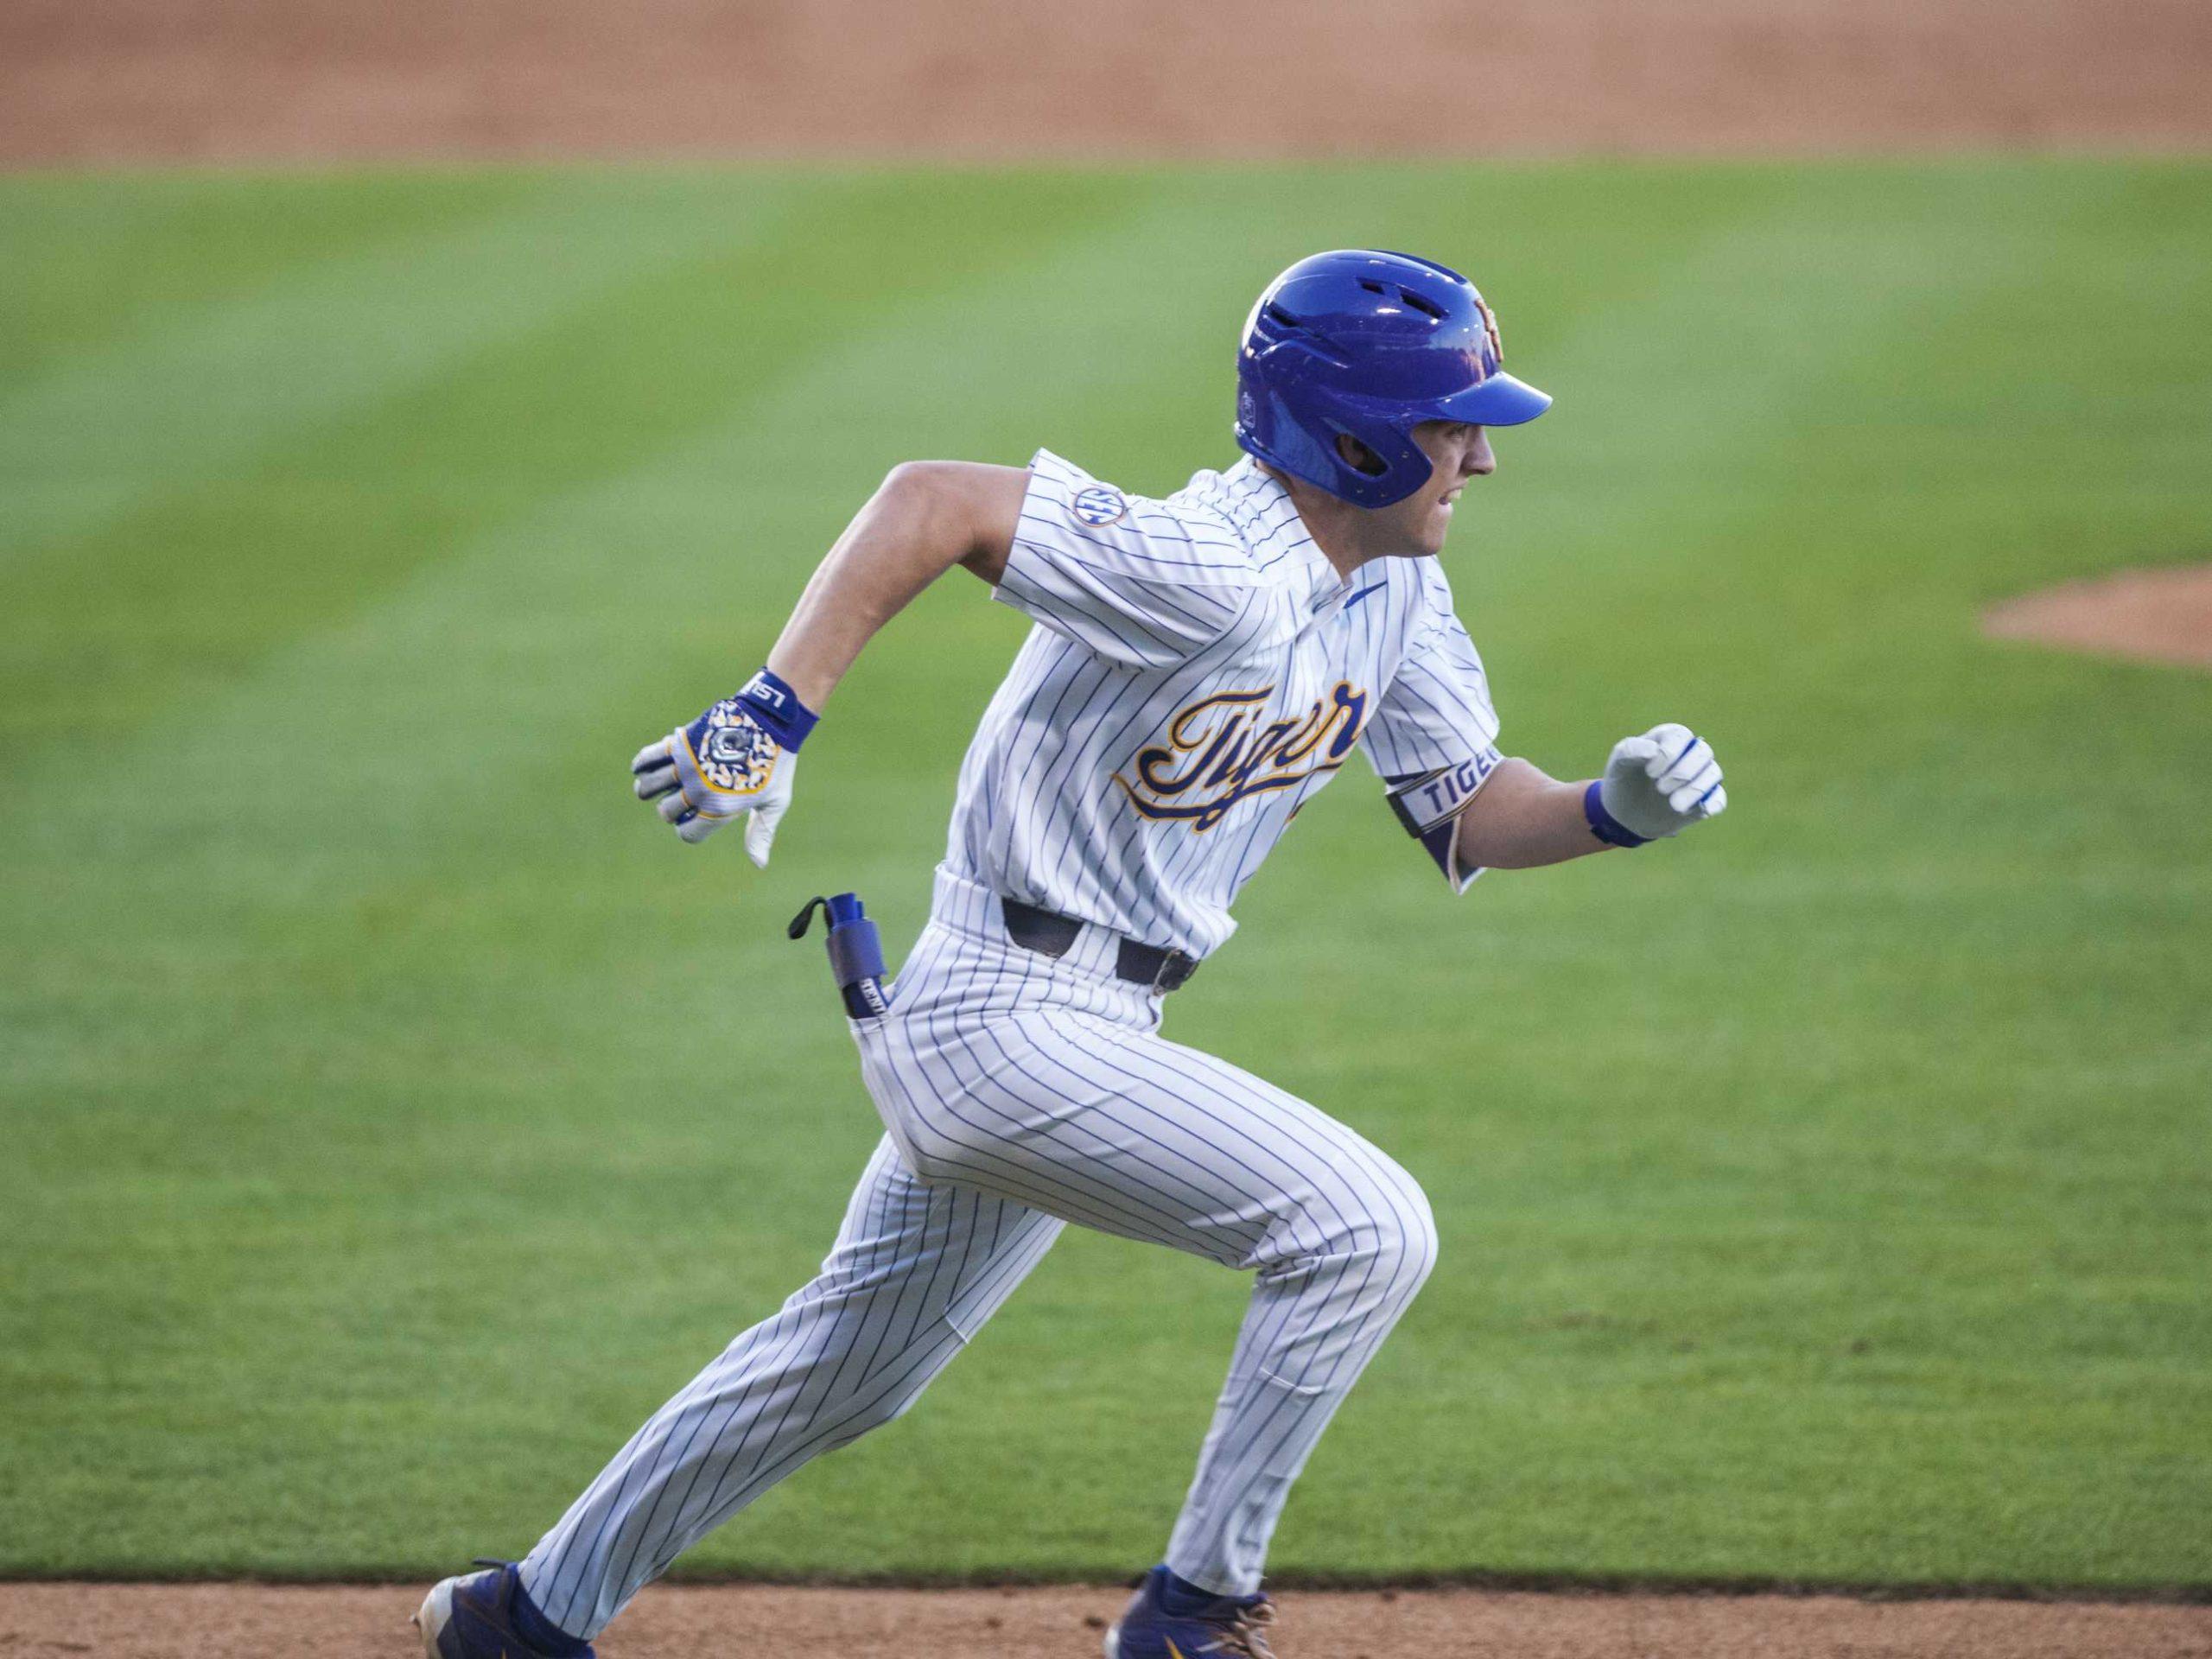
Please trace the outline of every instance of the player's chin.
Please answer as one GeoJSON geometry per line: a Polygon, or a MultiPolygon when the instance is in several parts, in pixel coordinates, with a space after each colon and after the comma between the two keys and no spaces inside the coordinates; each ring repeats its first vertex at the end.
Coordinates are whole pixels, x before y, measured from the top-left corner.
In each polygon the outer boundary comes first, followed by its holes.
{"type": "Polygon", "coordinates": [[[1418,548],[1422,554],[1432,556],[1441,553],[1452,527],[1454,511],[1449,503],[1439,503],[1424,518],[1414,537],[1418,548]]]}

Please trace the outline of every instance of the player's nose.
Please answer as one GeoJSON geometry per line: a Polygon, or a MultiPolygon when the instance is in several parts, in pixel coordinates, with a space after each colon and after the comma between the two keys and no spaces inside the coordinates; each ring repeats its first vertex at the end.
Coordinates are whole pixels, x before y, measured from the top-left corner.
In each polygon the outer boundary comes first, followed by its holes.
{"type": "Polygon", "coordinates": [[[1471,476],[1488,476],[1496,471],[1496,459],[1484,428],[1477,427],[1463,461],[1464,470],[1471,476]]]}

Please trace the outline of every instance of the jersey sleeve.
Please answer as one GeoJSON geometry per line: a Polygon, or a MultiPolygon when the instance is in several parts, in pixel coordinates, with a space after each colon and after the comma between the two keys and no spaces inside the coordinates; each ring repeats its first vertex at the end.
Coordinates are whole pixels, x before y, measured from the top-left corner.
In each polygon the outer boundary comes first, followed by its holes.
{"type": "Polygon", "coordinates": [[[1044,626],[1113,660],[1138,666],[1166,667],[1182,662],[1234,629],[1249,611],[1257,580],[1248,551],[1224,524],[1109,486],[1041,448],[1031,462],[1028,488],[996,596],[1044,626]]]}
{"type": "Polygon", "coordinates": [[[1452,610],[1448,588],[1438,574],[1426,593],[1409,645],[1360,741],[1386,785],[1391,807],[1405,828],[1424,845],[1454,888],[1462,893],[1482,872],[1459,865],[1455,844],[1459,815],[1499,766],[1498,723],[1484,670],[1470,635],[1452,610]]]}

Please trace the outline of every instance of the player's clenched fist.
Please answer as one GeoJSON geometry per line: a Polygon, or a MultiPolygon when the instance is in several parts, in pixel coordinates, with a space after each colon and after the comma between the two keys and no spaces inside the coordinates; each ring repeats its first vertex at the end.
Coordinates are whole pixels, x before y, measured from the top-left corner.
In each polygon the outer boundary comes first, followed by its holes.
{"type": "Polygon", "coordinates": [[[732,819],[751,814],[744,839],[747,852],[757,867],[766,868],[776,829],[791,800],[797,751],[817,720],[785,683],[764,667],[739,693],[715,703],[690,723],[640,750],[632,763],[635,790],[686,842],[698,842],[732,819]]]}
{"type": "Polygon", "coordinates": [[[1677,834],[1688,824],[1718,815],[1727,804],[1721,769],[1709,745],[1680,724],[1666,723],[1615,745],[1603,776],[1588,785],[1583,805],[1592,830],[1599,839],[1618,846],[1633,846],[1677,834]]]}

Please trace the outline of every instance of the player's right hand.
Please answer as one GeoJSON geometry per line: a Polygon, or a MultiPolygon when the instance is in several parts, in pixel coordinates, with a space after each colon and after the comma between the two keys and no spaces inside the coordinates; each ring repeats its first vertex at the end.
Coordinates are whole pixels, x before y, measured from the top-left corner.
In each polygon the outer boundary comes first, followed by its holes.
{"type": "Polygon", "coordinates": [[[815,721],[785,686],[764,670],[740,693],[714,704],[688,725],[640,750],[632,763],[635,792],[650,804],[684,842],[696,843],[735,818],[750,816],[744,839],[747,855],[758,867],[766,868],[778,824],[791,802],[797,747],[815,721]]]}
{"type": "Polygon", "coordinates": [[[1597,791],[1605,816],[1641,842],[1671,836],[1689,825],[1720,813],[1728,803],[1720,766],[1709,745],[1681,724],[1668,722],[1616,744],[1597,791]]]}

